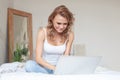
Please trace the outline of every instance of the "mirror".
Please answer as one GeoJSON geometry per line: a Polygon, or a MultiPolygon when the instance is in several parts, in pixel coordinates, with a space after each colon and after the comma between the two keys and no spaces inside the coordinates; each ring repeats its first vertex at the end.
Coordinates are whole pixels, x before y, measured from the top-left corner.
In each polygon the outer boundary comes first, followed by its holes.
{"type": "Polygon", "coordinates": [[[10,8],[8,8],[8,47],[9,51],[8,49],[9,58],[9,62],[12,62],[13,60],[13,58],[15,51],[19,49],[24,47],[27,48],[27,53],[30,55],[27,55],[28,59],[32,58],[32,48],[33,50],[32,46],[33,48],[32,43],[32,14],[27,12],[14,9],[10,8]]]}

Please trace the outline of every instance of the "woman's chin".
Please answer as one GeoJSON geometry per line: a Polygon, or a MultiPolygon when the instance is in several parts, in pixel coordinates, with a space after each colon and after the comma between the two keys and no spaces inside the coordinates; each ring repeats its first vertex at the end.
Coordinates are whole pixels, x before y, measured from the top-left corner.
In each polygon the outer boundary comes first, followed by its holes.
{"type": "Polygon", "coordinates": [[[56,30],[58,34],[59,32],[59,34],[63,33],[64,30],[56,30]]]}
{"type": "Polygon", "coordinates": [[[56,31],[60,34],[64,32],[62,31],[56,31]]]}

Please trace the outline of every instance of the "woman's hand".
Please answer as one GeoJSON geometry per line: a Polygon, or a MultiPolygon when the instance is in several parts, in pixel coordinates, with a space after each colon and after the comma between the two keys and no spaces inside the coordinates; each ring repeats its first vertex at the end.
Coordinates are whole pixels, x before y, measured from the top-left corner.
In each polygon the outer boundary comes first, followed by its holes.
{"type": "Polygon", "coordinates": [[[56,68],[57,67],[53,66],[50,68],[54,71],[56,68]]]}

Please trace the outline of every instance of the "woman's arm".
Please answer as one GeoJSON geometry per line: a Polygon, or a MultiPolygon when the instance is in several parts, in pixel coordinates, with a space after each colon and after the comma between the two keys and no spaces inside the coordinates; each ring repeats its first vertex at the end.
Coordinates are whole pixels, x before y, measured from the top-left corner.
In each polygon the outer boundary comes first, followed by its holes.
{"type": "Polygon", "coordinates": [[[70,32],[68,38],[67,45],[64,55],[70,55],[71,48],[74,38],[74,33],[72,32],[70,32]]]}
{"type": "Polygon", "coordinates": [[[55,66],[52,65],[46,62],[42,57],[43,46],[45,37],[45,33],[43,29],[40,29],[38,33],[37,39],[36,50],[36,62],[46,68],[53,70],[55,70],[55,66]]]}

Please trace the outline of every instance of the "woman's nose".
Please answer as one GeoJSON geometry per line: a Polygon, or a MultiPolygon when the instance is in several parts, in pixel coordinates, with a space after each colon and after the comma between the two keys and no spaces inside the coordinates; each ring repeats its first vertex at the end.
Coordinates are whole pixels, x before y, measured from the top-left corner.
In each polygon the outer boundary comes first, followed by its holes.
{"type": "Polygon", "coordinates": [[[60,25],[61,30],[63,27],[64,29],[64,25],[60,25]]]}

